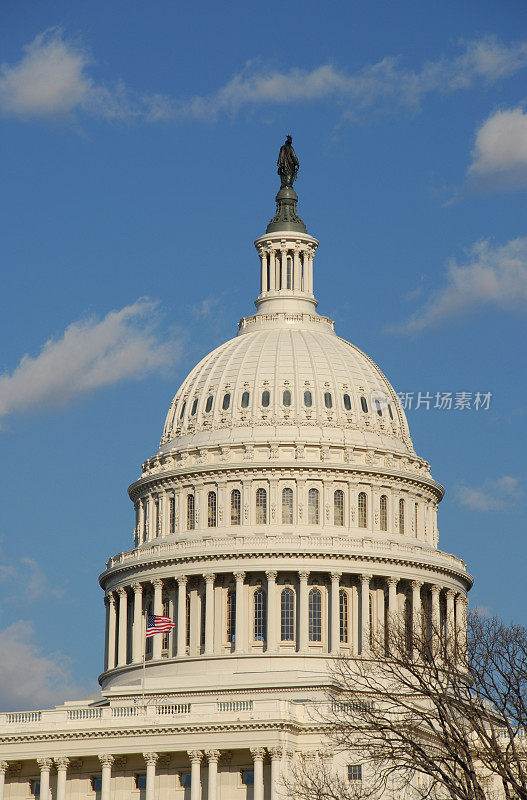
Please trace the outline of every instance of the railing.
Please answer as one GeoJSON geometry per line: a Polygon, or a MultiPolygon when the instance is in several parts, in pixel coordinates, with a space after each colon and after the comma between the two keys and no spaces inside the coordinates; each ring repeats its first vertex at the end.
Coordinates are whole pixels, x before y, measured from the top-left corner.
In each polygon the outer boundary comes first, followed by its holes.
{"type": "Polygon", "coordinates": [[[102,717],[102,708],[88,708],[86,709],[76,709],[67,711],[67,716],[68,720],[91,719],[98,719],[102,717]]]}
{"type": "Polygon", "coordinates": [[[42,712],[38,711],[29,711],[27,712],[21,712],[9,713],[6,715],[7,719],[7,723],[32,723],[41,721],[41,716],[42,712]]]}
{"type": "Polygon", "coordinates": [[[221,701],[217,703],[217,707],[219,712],[230,712],[249,711],[253,710],[253,700],[245,700],[243,701],[221,701]]]}
{"type": "Polygon", "coordinates": [[[145,713],[145,706],[127,706],[125,707],[112,707],[111,712],[113,717],[134,717],[145,713]]]}
{"type": "Polygon", "coordinates": [[[186,714],[190,713],[191,709],[191,703],[183,703],[181,704],[176,704],[162,705],[156,706],[157,714],[160,715],[186,714]]]}
{"type": "Polygon", "coordinates": [[[353,700],[355,701],[336,701],[332,703],[332,710],[336,713],[341,712],[356,711],[361,712],[373,710],[375,706],[373,701],[353,700]]]}

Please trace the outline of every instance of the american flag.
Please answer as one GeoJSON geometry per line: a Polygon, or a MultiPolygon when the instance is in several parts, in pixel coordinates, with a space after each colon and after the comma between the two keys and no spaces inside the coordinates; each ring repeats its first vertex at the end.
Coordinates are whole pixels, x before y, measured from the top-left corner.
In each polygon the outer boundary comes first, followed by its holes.
{"type": "Polygon", "coordinates": [[[159,633],[166,633],[175,627],[175,623],[167,616],[155,615],[147,615],[146,637],[148,638],[159,633]]]}

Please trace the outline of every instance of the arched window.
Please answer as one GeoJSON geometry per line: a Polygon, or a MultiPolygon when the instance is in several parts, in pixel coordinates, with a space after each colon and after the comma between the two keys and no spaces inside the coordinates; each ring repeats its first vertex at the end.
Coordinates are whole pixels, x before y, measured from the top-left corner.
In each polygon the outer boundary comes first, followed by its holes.
{"type": "Polygon", "coordinates": [[[328,410],[332,408],[332,396],[330,392],[325,392],[324,395],[324,402],[325,406],[328,410]]]}
{"type": "Polygon", "coordinates": [[[226,393],[223,398],[222,405],[222,409],[224,410],[228,410],[230,406],[230,401],[231,397],[230,393],[226,393]]]}
{"type": "Polygon", "coordinates": [[[304,392],[304,404],[307,408],[312,406],[312,395],[311,391],[307,390],[305,391],[304,392]]]}
{"type": "Polygon", "coordinates": [[[205,412],[208,413],[211,411],[213,402],[213,395],[208,395],[205,408],[205,412]]]}
{"type": "Polygon", "coordinates": [[[295,641],[295,597],[293,589],[286,587],[281,591],[281,641],[295,641]]]}
{"type": "Polygon", "coordinates": [[[215,491],[209,491],[207,501],[208,523],[208,527],[216,527],[217,523],[217,497],[215,491]]]}
{"type": "Polygon", "coordinates": [[[291,394],[290,390],[284,390],[283,395],[283,405],[287,407],[291,406],[291,394]]]}
{"type": "Polygon", "coordinates": [[[227,592],[226,623],[226,630],[227,640],[230,644],[235,641],[236,611],[236,593],[234,589],[229,589],[227,592]]]}
{"type": "Polygon", "coordinates": [[[244,391],[242,395],[241,402],[241,407],[243,408],[247,408],[249,404],[250,395],[248,391],[244,391]]]}
{"type": "MultiPolygon", "coordinates": [[[[191,616],[191,601],[190,594],[188,591],[186,594],[186,604],[185,608],[186,624],[186,646],[190,648],[190,638],[191,616]]],[[[152,637],[149,638],[152,640],[152,637]]]]}
{"type": "Polygon", "coordinates": [[[308,598],[308,631],[309,641],[318,642],[322,642],[322,596],[321,592],[318,588],[314,588],[309,591],[308,598]]]}
{"type": "Polygon", "coordinates": [[[175,497],[170,495],[169,504],[169,523],[170,533],[175,533],[176,524],[175,513],[175,497]]]}
{"type": "Polygon", "coordinates": [[[374,401],[374,405],[378,415],[381,416],[382,416],[382,408],[379,399],[375,398],[374,401]]]}
{"type": "Polygon", "coordinates": [[[343,401],[345,410],[350,411],[351,409],[351,402],[350,395],[346,393],[346,394],[343,395],[343,401]]]}
{"type": "Polygon", "coordinates": [[[270,393],[267,389],[262,392],[262,406],[264,407],[268,407],[270,403],[270,393]]]}
{"type": "Polygon", "coordinates": [[[361,528],[367,528],[367,497],[365,492],[360,492],[358,496],[358,526],[361,528]]]}
{"type": "Polygon", "coordinates": [[[267,524],[267,493],[265,489],[259,488],[256,493],[256,524],[267,524]]]}
{"type": "Polygon", "coordinates": [[[158,537],[160,536],[160,527],[161,521],[160,514],[159,499],[156,499],[154,507],[155,519],[155,536],[158,537]]]}
{"type": "Polygon", "coordinates": [[[404,535],[405,529],[405,504],[403,499],[399,499],[399,532],[404,535]]]}
{"type": "Polygon", "coordinates": [[[264,641],[266,638],[266,593],[262,587],[258,587],[255,591],[253,597],[254,619],[254,628],[253,632],[255,641],[264,641]]]}
{"type": "Polygon", "coordinates": [[[282,491],[282,524],[293,524],[293,490],[290,488],[284,488],[282,491]]]}
{"type": "Polygon", "coordinates": [[[316,488],[311,488],[308,493],[308,524],[313,525],[319,525],[319,492],[316,488]]]}
{"type": "Polygon", "coordinates": [[[144,500],[142,504],[143,508],[143,542],[147,540],[148,534],[148,501],[144,500]]]}
{"type": "Polygon", "coordinates": [[[415,537],[419,536],[418,535],[418,505],[416,502],[414,505],[414,529],[415,537]]]}
{"type": "Polygon", "coordinates": [[[380,531],[387,531],[387,495],[381,495],[380,500],[380,531]]]}
{"type": "Polygon", "coordinates": [[[185,412],[186,406],[186,401],[184,401],[182,405],[179,417],[180,420],[182,420],[185,412]]]}
{"type": "Polygon", "coordinates": [[[241,525],[241,493],[239,489],[235,489],[231,491],[231,525],[241,525]]]}
{"type": "Polygon", "coordinates": [[[349,607],[348,594],[345,589],[340,589],[339,594],[339,609],[340,631],[340,643],[348,643],[348,629],[349,607]]]}
{"type": "Polygon", "coordinates": [[[360,399],[362,411],[365,413],[369,412],[368,411],[368,407],[366,399],[363,395],[360,399]]]}
{"type": "Polygon", "coordinates": [[[193,402],[191,411],[191,415],[194,416],[196,413],[198,405],[199,399],[200,398],[196,397],[193,402]]]}
{"type": "Polygon", "coordinates": [[[392,411],[391,404],[388,404],[388,410],[390,418],[393,422],[393,415],[392,411]]]}
{"type": "MultiPolygon", "coordinates": [[[[166,650],[169,648],[169,644],[171,636],[171,632],[167,632],[162,634],[162,650],[166,650]]],[[[170,605],[168,599],[163,599],[163,615],[169,617],[170,615],[170,605]]]]}
{"type": "Polygon", "coordinates": [[[187,529],[192,531],[195,527],[195,498],[193,494],[189,494],[187,497],[187,529]]]}
{"type": "Polygon", "coordinates": [[[376,631],[375,617],[374,610],[374,599],[372,594],[370,592],[369,601],[369,642],[370,648],[373,648],[375,639],[376,631]]]}
{"type": "Polygon", "coordinates": [[[344,492],[338,488],[334,493],[334,526],[344,526],[344,492]]]}
{"type": "Polygon", "coordinates": [[[292,260],[291,256],[287,256],[286,263],[286,289],[292,289],[292,260]]]}

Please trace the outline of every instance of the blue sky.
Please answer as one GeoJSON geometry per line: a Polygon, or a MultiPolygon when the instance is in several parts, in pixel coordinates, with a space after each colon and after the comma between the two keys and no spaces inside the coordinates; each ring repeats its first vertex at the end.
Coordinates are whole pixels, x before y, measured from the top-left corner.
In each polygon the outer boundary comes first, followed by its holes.
{"type": "Polygon", "coordinates": [[[302,165],[297,185],[301,215],[320,244],[314,268],[319,310],[335,319],[338,332],[374,357],[399,392],[417,393],[492,393],[489,410],[407,410],[414,444],[448,492],[440,508],[440,547],[463,557],[477,580],[470,601],[510,620],[527,623],[525,596],[525,437],[527,269],[526,193],[527,185],[527,6],[522,2],[288,2],[175,3],[5,1],[0,12],[1,221],[3,284],[1,299],[0,436],[4,464],[0,506],[0,707],[31,707],[92,690],[103,660],[104,605],[97,578],[108,556],[130,546],[133,520],[126,488],[158,443],[169,402],[186,373],[201,356],[235,333],[237,319],[251,312],[258,285],[258,259],[251,242],[263,233],[274,208],[276,154],[285,134],[291,133],[302,165]]]}

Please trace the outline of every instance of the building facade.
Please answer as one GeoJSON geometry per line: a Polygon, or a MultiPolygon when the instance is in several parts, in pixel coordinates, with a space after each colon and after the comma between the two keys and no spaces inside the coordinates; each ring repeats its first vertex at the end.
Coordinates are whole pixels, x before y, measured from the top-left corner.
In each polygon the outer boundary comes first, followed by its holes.
{"type": "MultiPolygon", "coordinates": [[[[336,335],[332,320],[318,314],[314,291],[314,258],[318,243],[299,218],[293,185],[280,188],[275,216],[255,243],[259,257],[260,290],[254,314],[240,320],[237,335],[202,359],[183,382],[168,410],[159,450],[143,464],[140,477],[128,489],[135,508],[134,548],[111,557],[99,578],[106,604],[105,651],[100,696],[47,710],[0,714],[0,800],[113,798],[213,800],[275,800],[286,793],[282,783],[297,753],[317,752],[322,737],[310,711],[314,703],[324,702],[329,681],[327,661],[341,653],[367,660],[372,641],[398,612],[414,624],[428,614],[436,629],[451,625],[463,635],[468,590],[473,582],[462,560],[438,549],[437,511],[444,489],[431,477],[429,464],[415,453],[404,412],[390,383],[374,362],[356,347],[336,335]],[[172,631],[145,641],[144,620],[146,613],[166,614],[176,622],[172,631]]],[[[352,780],[360,780],[360,765],[342,765],[352,780]]]]}

